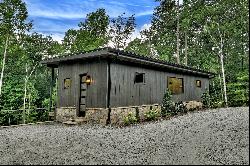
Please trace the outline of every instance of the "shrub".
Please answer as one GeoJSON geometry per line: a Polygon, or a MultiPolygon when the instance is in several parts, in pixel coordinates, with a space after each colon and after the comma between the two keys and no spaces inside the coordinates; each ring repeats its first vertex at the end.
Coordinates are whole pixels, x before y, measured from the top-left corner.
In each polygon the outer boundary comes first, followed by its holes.
{"type": "MultiPolygon", "coordinates": [[[[22,124],[23,122],[23,115],[24,115],[22,110],[7,110],[3,111],[0,111],[0,126],[3,125],[11,125],[22,124]]],[[[48,120],[48,111],[46,110],[39,110],[33,109],[29,111],[29,115],[27,109],[25,112],[25,123],[31,123],[40,121],[44,121],[48,120]]]]}
{"type": "Polygon", "coordinates": [[[174,114],[178,114],[178,113],[182,114],[187,113],[187,109],[183,102],[182,101],[175,103],[175,107],[174,111],[175,109],[174,114]]]}
{"type": "Polygon", "coordinates": [[[144,115],[145,116],[145,120],[148,121],[154,120],[159,116],[159,112],[155,109],[147,111],[144,115]]]}
{"type": "Polygon", "coordinates": [[[227,88],[228,102],[229,106],[243,106],[248,105],[249,101],[249,78],[248,74],[244,73],[242,73],[237,77],[237,81],[233,83],[229,83],[227,86],[227,88]]]}
{"type": "Polygon", "coordinates": [[[0,126],[3,125],[3,126],[6,125],[15,125],[20,123],[21,121],[22,123],[22,113],[18,111],[0,111],[0,126]]]}
{"type": "Polygon", "coordinates": [[[211,104],[210,97],[208,90],[206,90],[202,95],[202,103],[204,108],[210,108],[211,104]]]}
{"type": "Polygon", "coordinates": [[[136,123],[138,121],[136,117],[136,115],[131,112],[129,112],[127,116],[125,116],[123,120],[124,124],[124,125],[128,125],[136,123]]]}
{"type": "Polygon", "coordinates": [[[167,89],[164,95],[163,101],[161,105],[161,116],[164,117],[168,114],[172,114],[170,113],[173,112],[174,108],[174,103],[173,105],[172,97],[171,93],[169,89],[167,89]]]}

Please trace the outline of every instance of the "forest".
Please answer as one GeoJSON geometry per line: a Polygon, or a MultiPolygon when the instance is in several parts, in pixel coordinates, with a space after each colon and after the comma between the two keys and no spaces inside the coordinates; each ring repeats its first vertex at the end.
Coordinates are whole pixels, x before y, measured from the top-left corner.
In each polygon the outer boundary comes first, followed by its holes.
{"type": "MultiPolygon", "coordinates": [[[[201,69],[215,73],[215,77],[210,82],[208,95],[211,102],[210,107],[214,108],[230,106],[231,107],[248,105],[249,99],[249,6],[249,0],[183,0],[182,4],[174,0],[155,0],[160,3],[154,10],[150,28],[144,30],[140,32],[140,37],[130,40],[133,33],[136,27],[136,17],[132,15],[128,17],[124,13],[114,18],[110,18],[105,9],[101,8],[88,14],[78,25],[78,29],[68,29],[61,44],[50,36],[45,36],[36,32],[32,31],[33,26],[33,22],[28,20],[29,15],[26,4],[21,0],[2,0],[0,3],[0,68],[1,72],[0,81],[0,115],[2,110],[10,110],[44,108],[48,108],[50,96],[50,87],[51,71],[45,66],[39,63],[45,59],[71,55],[107,46],[134,52],[138,54],[193,67],[201,69]]],[[[56,104],[56,84],[52,95],[54,107],[56,104]]]]}

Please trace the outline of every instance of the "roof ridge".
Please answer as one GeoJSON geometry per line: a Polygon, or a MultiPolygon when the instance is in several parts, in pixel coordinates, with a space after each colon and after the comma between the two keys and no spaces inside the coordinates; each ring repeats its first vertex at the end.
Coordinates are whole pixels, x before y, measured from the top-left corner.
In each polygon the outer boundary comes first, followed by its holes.
{"type": "MultiPolygon", "coordinates": [[[[143,60],[150,61],[156,63],[158,63],[171,66],[174,67],[182,69],[191,70],[198,72],[205,73],[209,75],[214,75],[215,73],[210,72],[193,67],[185,65],[175,63],[164,60],[159,59],[151,57],[147,55],[138,54],[134,52],[125,50],[122,50],[118,48],[114,48],[110,47],[106,46],[108,47],[102,47],[86,51],[82,52],[76,52],[68,54],[66,54],[63,56],[42,60],[45,61],[50,61],[57,60],[61,58],[71,57],[68,55],[73,55],[77,56],[85,54],[99,51],[103,51],[104,50],[108,52],[117,54],[118,57],[120,53],[126,56],[135,58],[143,60]]],[[[74,59],[73,57],[72,59],[74,59]]]]}
{"type": "Polygon", "coordinates": [[[109,47],[111,49],[115,51],[119,51],[119,53],[122,53],[129,54],[130,57],[132,53],[133,56],[131,57],[139,58],[143,58],[145,60],[156,61],[154,62],[162,63],[174,66],[183,68],[187,69],[194,70],[201,72],[212,74],[214,74],[214,73],[206,71],[193,67],[192,67],[185,65],[175,63],[164,60],[153,58],[146,55],[137,54],[133,52],[129,51],[122,50],[118,49],[116,49],[109,47]]]}

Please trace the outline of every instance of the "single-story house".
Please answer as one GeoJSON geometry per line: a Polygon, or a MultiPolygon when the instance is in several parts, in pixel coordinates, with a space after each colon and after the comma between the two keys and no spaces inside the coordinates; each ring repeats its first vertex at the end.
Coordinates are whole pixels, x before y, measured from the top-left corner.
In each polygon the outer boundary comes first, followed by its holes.
{"type": "Polygon", "coordinates": [[[89,109],[113,109],[121,107],[125,107],[160,104],[167,88],[172,92],[172,97],[174,101],[190,101],[192,100],[201,101],[201,97],[205,90],[209,88],[209,79],[213,77],[213,73],[190,67],[159,60],[145,56],[138,55],[131,52],[105,47],[106,48],[97,49],[92,51],[74,55],[61,57],[42,61],[42,64],[45,64],[52,69],[53,74],[54,68],[58,68],[58,94],[56,116],[67,116],[67,112],[69,108],[75,117],[84,117],[89,109]]]}

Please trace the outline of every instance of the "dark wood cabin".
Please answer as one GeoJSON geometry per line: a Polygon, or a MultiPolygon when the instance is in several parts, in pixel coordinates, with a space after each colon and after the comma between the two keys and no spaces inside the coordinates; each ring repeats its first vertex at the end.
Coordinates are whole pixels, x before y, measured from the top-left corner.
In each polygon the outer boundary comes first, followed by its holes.
{"type": "Polygon", "coordinates": [[[161,103],[165,92],[168,87],[171,90],[174,101],[189,101],[193,100],[200,101],[202,95],[209,86],[209,80],[213,75],[212,73],[189,67],[171,63],[143,56],[137,55],[133,53],[111,48],[103,48],[80,54],[48,60],[41,62],[52,68],[58,68],[58,99],[57,107],[76,107],[77,111],[83,110],[86,108],[108,108],[130,106],[136,106],[140,105],[161,103]]]}

